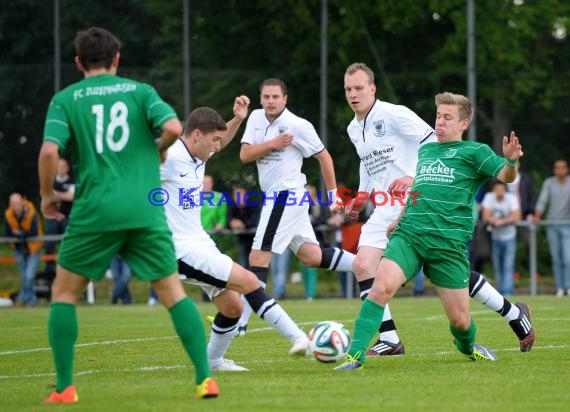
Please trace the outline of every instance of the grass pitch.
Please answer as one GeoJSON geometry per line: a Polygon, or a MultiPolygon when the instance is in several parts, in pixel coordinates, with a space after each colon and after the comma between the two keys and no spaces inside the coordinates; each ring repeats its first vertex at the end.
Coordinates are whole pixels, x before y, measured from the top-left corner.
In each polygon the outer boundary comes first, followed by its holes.
{"type": "MultiPolygon", "coordinates": [[[[80,399],[76,405],[41,405],[55,380],[46,331],[48,308],[6,309],[0,310],[0,410],[5,411],[67,410],[72,411],[280,411],[478,411],[489,410],[512,411],[567,411],[570,404],[568,385],[570,373],[570,298],[525,298],[532,308],[537,339],[531,353],[519,353],[518,343],[507,322],[475,301],[470,304],[478,329],[478,342],[491,348],[500,357],[498,362],[472,362],[462,357],[455,351],[446,318],[437,298],[397,298],[391,305],[400,336],[405,343],[406,356],[369,359],[363,370],[338,372],[332,370],[334,365],[288,356],[289,343],[257,317],[253,318],[247,335],[234,340],[227,357],[248,368],[251,372],[215,374],[222,394],[215,400],[193,400],[194,373],[176,337],[168,313],[162,307],[94,305],[78,307],[80,325],[75,364],[75,381],[80,399]]],[[[352,332],[354,319],[360,307],[358,300],[329,299],[311,302],[287,300],[281,303],[306,332],[319,320],[341,320],[352,332]]],[[[212,304],[199,304],[204,317],[215,312],[212,304]]]]}

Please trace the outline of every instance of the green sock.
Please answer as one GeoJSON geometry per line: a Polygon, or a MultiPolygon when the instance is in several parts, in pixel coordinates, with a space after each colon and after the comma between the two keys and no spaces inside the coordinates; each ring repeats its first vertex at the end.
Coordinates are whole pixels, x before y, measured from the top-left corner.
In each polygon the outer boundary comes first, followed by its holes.
{"type": "Polygon", "coordinates": [[[310,298],[314,299],[316,295],[317,279],[317,268],[310,268],[302,264],[300,264],[302,270],[303,280],[307,298],[310,298]]]}
{"type": "Polygon", "coordinates": [[[460,352],[464,354],[469,355],[473,353],[473,347],[475,342],[476,330],[476,326],[474,321],[471,317],[470,327],[466,330],[462,331],[456,328],[452,325],[450,325],[450,330],[452,334],[455,338],[454,342],[457,348],[460,352]]]}
{"type": "Polygon", "coordinates": [[[190,357],[196,370],[196,384],[200,384],[205,379],[211,376],[211,372],[208,365],[207,354],[207,344],[205,332],[199,311],[194,303],[187,297],[173,305],[169,310],[176,332],[180,338],[187,353],[190,357]]]}
{"type": "Polygon", "coordinates": [[[358,358],[364,364],[367,346],[374,335],[378,330],[384,311],[384,307],[377,304],[369,299],[365,299],[362,304],[359,315],[355,322],[355,328],[349,351],[350,355],[358,358]]]}
{"type": "Polygon", "coordinates": [[[48,336],[56,371],[56,391],[60,393],[72,384],[72,380],[74,359],[74,347],[78,333],[78,328],[76,312],[76,306],[72,304],[55,302],[50,305],[50,312],[48,322],[48,336]]]}

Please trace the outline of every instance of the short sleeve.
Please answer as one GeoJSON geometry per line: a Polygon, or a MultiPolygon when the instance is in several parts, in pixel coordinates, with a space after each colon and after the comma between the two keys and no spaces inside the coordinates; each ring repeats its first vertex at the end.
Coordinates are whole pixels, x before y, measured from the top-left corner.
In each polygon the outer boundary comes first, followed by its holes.
{"type": "Polygon", "coordinates": [[[254,120],[254,116],[257,114],[254,112],[249,116],[244,133],[241,140],[241,143],[252,144],[256,143],[255,142],[255,138],[254,132],[255,128],[254,125],[255,121],[254,120]]]}
{"type": "Polygon", "coordinates": [[[293,139],[293,144],[302,152],[304,157],[310,157],[324,150],[325,147],[312,124],[306,120],[302,119],[298,123],[293,139]]]}
{"type": "Polygon", "coordinates": [[[410,109],[404,106],[397,106],[398,110],[394,111],[393,121],[394,121],[393,127],[398,130],[398,133],[404,138],[421,144],[435,141],[435,134],[433,130],[429,125],[410,109]]]}
{"type": "Polygon", "coordinates": [[[49,141],[55,143],[63,150],[67,144],[70,137],[70,130],[68,118],[64,106],[59,100],[59,95],[56,94],[50,102],[46,116],[43,140],[45,142],[49,141]]]}
{"type": "Polygon", "coordinates": [[[482,201],[481,206],[484,208],[489,209],[492,207],[493,199],[492,201],[493,193],[491,192],[487,192],[489,193],[486,193],[482,201]]]}
{"type": "Polygon", "coordinates": [[[163,101],[154,88],[149,85],[145,85],[147,89],[146,91],[147,95],[145,101],[145,107],[148,119],[152,129],[160,129],[168,121],[172,119],[177,119],[177,116],[174,110],[170,105],[163,101]]]}
{"type": "Polygon", "coordinates": [[[506,162],[504,158],[495,154],[493,150],[489,146],[485,144],[480,144],[480,147],[474,152],[475,160],[475,166],[479,165],[477,171],[480,176],[489,177],[496,177],[500,172],[503,168],[506,162]]]}

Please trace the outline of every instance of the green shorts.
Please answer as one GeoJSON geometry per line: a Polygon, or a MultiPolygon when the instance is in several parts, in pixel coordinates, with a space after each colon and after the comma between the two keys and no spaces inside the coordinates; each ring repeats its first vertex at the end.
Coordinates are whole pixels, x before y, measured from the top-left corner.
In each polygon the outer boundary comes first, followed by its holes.
{"type": "Polygon", "coordinates": [[[465,245],[459,242],[445,239],[437,236],[418,236],[414,234],[405,232],[400,229],[393,232],[390,237],[384,256],[396,262],[402,269],[408,281],[414,277],[422,266],[425,274],[433,284],[439,287],[453,289],[460,289],[469,287],[469,265],[465,245]]]}
{"type": "Polygon", "coordinates": [[[141,280],[148,281],[162,279],[178,271],[171,231],[166,226],[159,228],[141,228],[93,233],[82,233],[68,229],[63,238],[58,255],[58,264],[67,270],[95,281],[101,280],[108,268],[113,257],[118,254],[126,261],[134,276],[141,280]]]}

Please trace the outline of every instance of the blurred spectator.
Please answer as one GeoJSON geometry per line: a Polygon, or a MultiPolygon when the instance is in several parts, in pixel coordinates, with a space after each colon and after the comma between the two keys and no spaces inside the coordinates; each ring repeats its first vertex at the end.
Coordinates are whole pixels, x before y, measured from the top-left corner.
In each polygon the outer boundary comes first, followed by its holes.
{"type": "Polygon", "coordinates": [[[481,217],[481,204],[485,195],[487,192],[487,185],[482,185],[475,196],[474,203],[473,217],[475,222],[474,235],[472,241],[467,244],[467,247],[469,254],[470,265],[473,270],[479,272],[484,272],[484,264],[491,259],[491,234],[487,229],[487,225],[481,217]]]}
{"type": "Polygon", "coordinates": [[[413,281],[414,288],[413,295],[416,296],[423,296],[425,292],[425,275],[422,267],[419,271],[414,278],[414,283],[413,281]]]}
{"type": "Polygon", "coordinates": [[[516,195],[507,192],[507,185],[503,182],[497,180],[493,183],[492,191],[486,194],[482,203],[482,218],[491,232],[492,244],[492,260],[497,289],[503,295],[512,295],[514,290],[514,269],[516,254],[516,228],[515,223],[521,219],[521,212],[518,200],[516,195]]]}
{"type": "MultiPolygon", "coordinates": [[[[309,211],[309,215],[311,223],[315,232],[316,237],[322,247],[332,246],[333,243],[338,247],[338,242],[327,242],[324,241],[328,234],[329,233],[323,233],[316,229],[321,225],[325,224],[327,217],[330,217],[330,209],[327,207],[321,207],[316,187],[312,185],[306,185],[305,188],[310,197],[309,211]]],[[[311,301],[315,300],[318,280],[318,269],[313,267],[308,267],[301,262],[298,263],[300,267],[307,300],[311,301]]],[[[324,200],[324,197],[321,202],[321,204],[324,200]]]]}
{"type": "Polygon", "coordinates": [[[237,262],[245,268],[249,268],[249,256],[255,234],[255,229],[258,224],[260,210],[254,199],[244,199],[244,196],[247,192],[245,188],[239,184],[234,186],[232,194],[233,204],[228,210],[228,214],[227,223],[229,228],[238,232],[237,237],[237,262]],[[249,233],[239,233],[244,230],[249,230],[249,233]]]}
{"type": "Polygon", "coordinates": [[[275,298],[280,299],[284,299],[286,296],[286,285],[290,264],[292,254],[290,249],[286,248],[282,254],[272,253],[272,258],[270,262],[270,266],[273,282],[271,295],[275,298]]]}
{"type": "Polygon", "coordinates": [[[213,190],[214,182],[212,175],[204,175],[203,186],[202,192],[204,193],[201,211],[201,222],[203,227],[210,235],[215,242],[218,243],[218,237],[216,233],[222,230],[226,227],[228,209],[227,202],[219,202],[222,197],[222,193],[213,190]]]}
{"type": "Polygon", "coordinates": [[[131,270],[123,258],[118,255],[113,258],[111,262],[110,267],[114,283],[111,295],[111,303],[116,304],[120,301],[124,304],[130,304],[132,301],[131,294],[128,286],[132,276],[131,270]]]}
{"type": "MultiPolygon", "coordinates": [[[[68,160],[64,158],[59,158],[56,177],[54,184],[54,190],[61,201],[59,211],[65,218],[60,220],[52,219],[45,219],[46,229],[46,235],[61,235],[65,232],[72,207],[72,202],[74,197],[75,189],[74,181],[70,175],[70,168],[68,160]]],[[[54,255],[57,242],[50,241],[45,243],[45,253],[48,255],[54,255]]],[[[55,275],[55,260],[46,261],[45,271],[55,275]]]]}
{"type": "MultiPolygon", "coordinates": [[[[517,178],[511,183],[507,184],[508,191],[516,195],[518,199],[521,210],[521,219],[531,221],[534,219],[534,210],[536,201],[534,181],[531,175],[519,167],[517,178]]],[[[528,260],[530,253],[530,229],[526,226],[522,226],[517,229],[521,240],[523,242],[525,253],[522,254],[522,267],[528,267],[528,260]]]]}
{"type": "MultiPolygon", "coordinates": [[[[553,170],[554,176],[547,178],[544,182],[536,205],[535,214],[535,220],[539,222],[548,204],[547,219],[555,221],[565,220],[566,222],[570,221],[570,179],[568,176],[568,160],[559,159],[555,161],[553,170]]],[[[555,280],[557,289],[556,296],[570,295],[570,223],[560,224],[548,225],[546,229],[555,280]]]]}
{"type": "Polygon", "coordinates": [[[154,288],[150,287],[149,292],[150,295],[148,300],[147,303],[148,306],[155,306],[158,302],[159,304],[158,296],[154,288]]]}
{"type": "Polygon", "coordinates": [[[37,298],[34,287],[37,268],[40,260],[41,249],[44,243],[37,241],[27,241],[27,237],[39,236],[43,236],[43,231],[39,217],[32,202],[22,198],[21,194],[17,193],[11,193],[9,200],[9,206],[5,213],[4,223],[6,236],[19,238],[22,241],[11,245],[14,251],[18,266],[21,282],[20,291],[16,299],[16,306],[20,307],[25,305],[32,306],[37,303],[37,298]]]}

